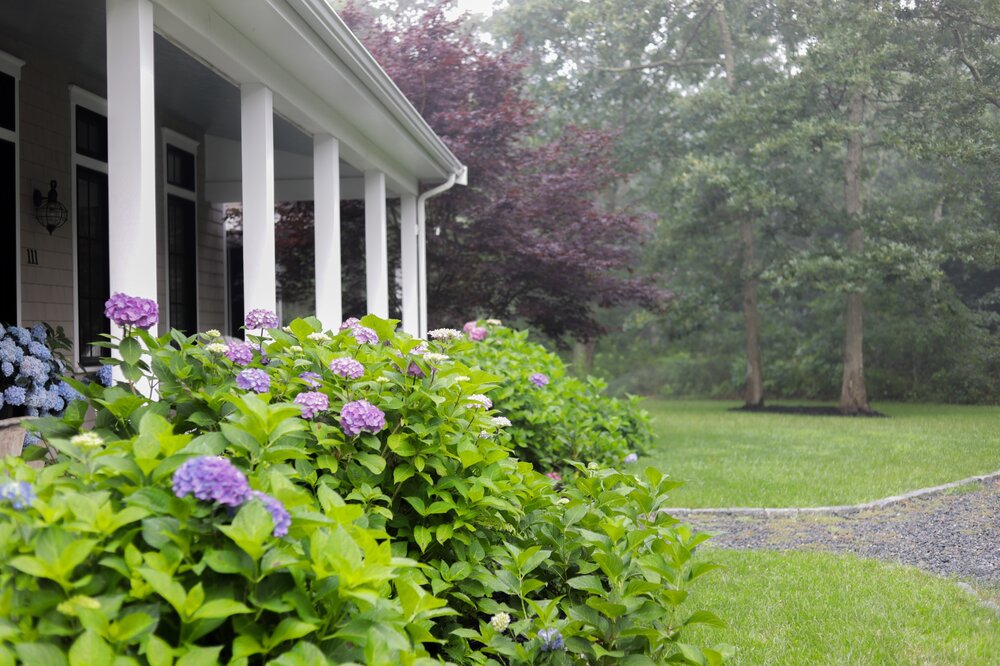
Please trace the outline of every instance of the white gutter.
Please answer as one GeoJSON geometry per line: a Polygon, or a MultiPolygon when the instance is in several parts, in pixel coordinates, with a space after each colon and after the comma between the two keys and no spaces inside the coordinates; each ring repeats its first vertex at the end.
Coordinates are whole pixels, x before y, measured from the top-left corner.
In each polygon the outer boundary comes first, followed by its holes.
{"type": "Polygon", "coordinates": [[[467,169],[463,166],[461,171],[451,173],[446,182],[419,195],[417,202],[418,263],[418,283],[419,305],[418,333],[419,337],[426,337],[428,328],[427,285],[426,237],[426,203],[429,199],[445,192],[453,187],[457,183],[467,185],[467,169]]]}

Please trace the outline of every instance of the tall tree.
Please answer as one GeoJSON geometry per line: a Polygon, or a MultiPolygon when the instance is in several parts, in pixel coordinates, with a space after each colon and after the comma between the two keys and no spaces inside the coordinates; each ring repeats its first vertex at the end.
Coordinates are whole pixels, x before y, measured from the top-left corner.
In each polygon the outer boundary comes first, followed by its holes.
{"type": "Polygon", "coordinates": [[[563,335],[586,340],[602,333],[596,310],[631,301],[660,308],[670,296],[656,277],[635,274],[636,254],[649,229],[643,217],[600,208],[593,194],[606,191],[620,176],[610,152],[612,134],[569,127],[540,142],[533,139],[537,108],[523,95],[523,69],[510,54],[495,52],[476,39],[461,20],[447,20],[445,9],[452,4],[445,0],[422,12],[406,13],[383,21],[379,12],[353,2],[341,13],[373,54],[451,149],[470,167],[470,184],[433,200],[428,244],[431,320],[445,325],[480,315],[519,318],[557,339],[563,335]]]}

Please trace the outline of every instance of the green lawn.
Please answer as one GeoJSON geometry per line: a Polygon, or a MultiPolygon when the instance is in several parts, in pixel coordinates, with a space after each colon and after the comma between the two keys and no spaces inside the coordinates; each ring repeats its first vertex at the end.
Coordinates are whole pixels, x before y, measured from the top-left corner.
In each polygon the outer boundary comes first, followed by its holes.
{"type": "Polygon", "coordinates": [[[736,402],[704,401],[670,401],[649,399],[643,403],[653,416],[657,439],[656,449],[642,463],[655,465],[686,484],[672,494],[676,506],[703,507],[740,506],[810,506],[859,503],[1000,469],[1000,407],[892,404],[874,405],[891,418],[847,418],[729,412],[736,402]]]}
{"type": "MultiPolygon", "coordinates": [[[[698,628],[684,634],[682,640],[702,645],[727,643],[738,648],[733,663],[757,666],[768,664],[801,665],[960,664],[977,665],[1000,664],[1000,615],[982,606],[953,582],[911,568],[841,555],[805,552],[785,553],[706,550],[704,556],[727,566],[700,579],[692,590],[691,607],[713,610],[730,625],[725,629],[698,628]]],[[[995,590],[983,593],[1000,599],[995,590]]]]}

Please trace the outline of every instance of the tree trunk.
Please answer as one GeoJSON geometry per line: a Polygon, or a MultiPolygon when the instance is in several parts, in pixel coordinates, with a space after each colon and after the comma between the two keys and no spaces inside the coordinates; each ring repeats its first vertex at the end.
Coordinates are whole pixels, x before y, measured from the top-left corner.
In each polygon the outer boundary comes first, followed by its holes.
{"type": "Polygon", "coordinates": [[[573,348],[573,368],[574,374],[580,377],[584,377],[589,374],[593,366],[593,360],[596,343],[593,341],[584,342],[575,340],[573,348]]]}
{"type": "Polygon", "coordinates": [[[749,219],[745,218],[740,221],[740,234],[743,259],[743,278],[742,297],[745,333],[746,379],[744,396],[745,406],[750,407],[764,406],[762,367],[759,330],[759,320],[757,295],[758,289],[758,281],[755,273],[753,224],[749,219]]]}
{"type": "MultiPolygon", "coordinates": [[[[845,414],[870,413],[864,377],[863,336],[864,335],[863,320],[864,309],[862,292],[855,291],[848,294],[845,322],[845,339],[842,386],[840,400],[840,411],[845,414]]],[[[862,212],[862,188],[861,175],[863,160],[863,129],[865,100],[862,92],[856,88],[851,94],[848,106],[848,119],[853,128],[849,136],[845,164],[845,207],[849,220],[857,226],[851,230],[847,238],[847,250],[849,255],[859,255],[864,249],[864,230],[859,219],[862,212]]]]}
{"type": "MultiPolygon", "coordinates": [[[[759,281],[756,274],[755,257],[755,243],[753,221],[748,212],[739,212],[738,217],[742,266],[742,303],[745,333],[746,378],[744,389],[744,399],[746,407],[758,407],[764,404],[762,364],[759,325],[758,292],[759,281]]],[[[731,95],[737,93],[737,83],[735,77],[735,46],[723,8],[720,4],[713,11],[714,19],[720,34],[723,49],[724,67],[728,89],[731,95]]],[[[736,153],[742,157],[746,152],[745,148],[737,146],[736,153]]]]}

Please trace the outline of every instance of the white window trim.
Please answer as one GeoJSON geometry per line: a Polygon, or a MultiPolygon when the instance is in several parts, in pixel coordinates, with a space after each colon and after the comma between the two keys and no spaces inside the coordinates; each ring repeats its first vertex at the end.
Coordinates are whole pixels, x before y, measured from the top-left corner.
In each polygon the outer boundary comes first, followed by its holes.
{"type": "Polygon", "coordinates": [[[14,242],[16,248],[15,279],[15,297],[16,319],[15,324],[22,325],[22,260],[21,225],[22,227],[20,196],[21,175],[20,164],[20,144],[19,137],[21,112],[20,107],[20,85],[21,69],[26,62],[4,51],[0,51],[0,71],[14,78],[15,127],[13,131],[0,128],[0,139],[12,142],[14,146],[14,166],[15,184],[14,188],[15,206],[14,242]]]}
{"type": "MultiPolygon", "coordinates": [[[[165,127],[161,127],[161,164],[163,192],[162,202],[163,220],[160,242],[166,256],[165,265],[165,303],[163,319],[169,329],[174,325],[170,320],[170,285],[169,240],[168,197],[172,195],[191,201],[195,204],[195,245],[193,249],[195,254],[195,328],[200,331],[200,272],[198,242],[200,230],[198,196],[198,154],[199,142],[187,136],[165,127]],[[192,155],[194,159],[195,173],[195,187],[194,191],[167,183],[167,145],[172,146],[192,155]]],[[[188,331],[189,335],[195,331],[188,331]]]]}
{"type": "Polygon", "coordinates": [[[81,166],[107,174],[109,169],[107,163],[77,153],[75,107],[80,106],[107,117],[107,103],[106,99],[75,85],[70,85],[70,145],[71,167],[70,171],[71,189],[71,199],[70,212],[72,243],[73,299],[73,359],[75,367],[80,368],[80,353],[81,341],[77,339],[79,332],[78,236],[77,229],[77,167],[81,166]]]}

